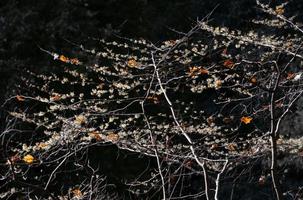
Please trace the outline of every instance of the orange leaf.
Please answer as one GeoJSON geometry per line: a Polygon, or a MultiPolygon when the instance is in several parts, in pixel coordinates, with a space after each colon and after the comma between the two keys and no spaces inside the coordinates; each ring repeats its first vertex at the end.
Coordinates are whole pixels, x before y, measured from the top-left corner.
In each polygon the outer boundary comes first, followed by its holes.
{"type": "Polygon", "coordinates": [[[25,100],[24,96],[18,95],[17,94],[16,99],[19,101],[25,101],[25,100]]]}
{"type": "Polygon", "coordinates": [[[65,57],[64,55],[60,55],[59,58],[59,60],[66,63],[69,62],[69,58],[65,57]]]}
{"type": "Polygon", "coordinates": [[[229,68],[233,68],[235,64],[234,63],[232,60],[228,59],[229,60],[225,60],[223,64],[225,67],[229,68]]]}
{"type": "Polygon", "coordinates": [[[23,161],[28,164],[32,164],[33,163],[35,159],[32,155],[28,154],[27,155],[23,157],[23,161]]]}
{"type": "Polygon", "coordinates": [[[243,124],[247,124],[251,123],[251,122],[253,118],[249,117],[244,117],[244,115],[241,119],[241,122],[245,123],[243,124]]]}

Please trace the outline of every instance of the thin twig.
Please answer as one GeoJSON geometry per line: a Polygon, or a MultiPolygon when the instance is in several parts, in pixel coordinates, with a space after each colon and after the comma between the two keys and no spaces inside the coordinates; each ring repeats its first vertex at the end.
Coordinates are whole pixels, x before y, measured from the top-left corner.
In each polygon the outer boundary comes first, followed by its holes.
{"type": "Polygon", "coordinates": [[[45,187],[44,186],[44,190],[47,190],[47,188],[50,183],[50,182],[52,179],[55,173],[66,160],[71,154],[69,154],[64,157],[64,158],[59,164],[52,172],[49,178],[45,187]]]}
{"type": "Polygon", "coordinates": [[[225,162],[223,167],[221,171],[217,174],[216,183],[215,195],[214,199],[217,200],[218,200],[218,196],[220,187],[220,177],[224,172],[225,171],[228,164],[228,160],[225,161],[227,162],[225,162]]]}

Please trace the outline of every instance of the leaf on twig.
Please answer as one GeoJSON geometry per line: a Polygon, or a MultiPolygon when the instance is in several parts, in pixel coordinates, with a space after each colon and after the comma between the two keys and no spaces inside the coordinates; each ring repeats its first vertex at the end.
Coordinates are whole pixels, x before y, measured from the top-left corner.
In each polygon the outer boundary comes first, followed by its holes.
{"type": "Polygon", "coordinates": [[[245,123],[243,124],[247,124],[252,123],[250,122],[254,119],[251,117],[250,117],[245,116],[241,117],[241,122],[245,123]]]}
{"type": "Polygon", "coordinates": [[[16,98],[18,101],[25,101],[25,97],[20,95],[17,95],[16,98]]]}
{"type": "Polygon", "coordinates": [[[65,63],[68,63],[69,62],[69,58],[63,55],[60,55],[59,58],[59,60],[65,63]]]}
{"type": "Polygon", "coordinates": [[[82,64],[81,63],[78,58],[71,58],[71,59],[63,55],[59,55],[61,56],[54,57],[54,59],[57,59],[65,63],[68,63],[76,65],[82,64]]]}
{"type": "Polygon", "coordinates": [[[22,160],[26,163],[28,164],[32,164],[33,163],[35,159],[32,155],[28,154],[25,156],[24,156],[22,160]]]}

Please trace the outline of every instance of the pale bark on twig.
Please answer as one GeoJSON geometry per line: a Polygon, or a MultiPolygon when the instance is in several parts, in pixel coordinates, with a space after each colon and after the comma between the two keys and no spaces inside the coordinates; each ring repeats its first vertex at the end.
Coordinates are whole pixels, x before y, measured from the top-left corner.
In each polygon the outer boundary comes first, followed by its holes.
{"type": "Polygon", "coordinates": [[[221,171],[217,174],[216,183],[215,181],[216,185],[215,194],[214,199],[217,200],[218,200],[218,196],[220,188],[220,178],[221,176],[224,172],[225,171],[228,164],[228,160],[225,161],[227,162],[225,162],[223,167],[221,171]]]}

